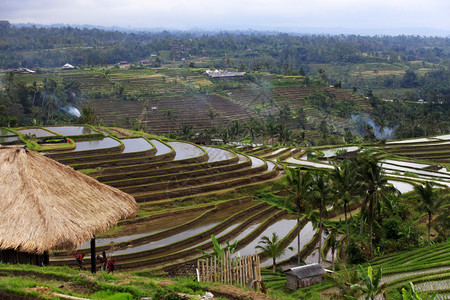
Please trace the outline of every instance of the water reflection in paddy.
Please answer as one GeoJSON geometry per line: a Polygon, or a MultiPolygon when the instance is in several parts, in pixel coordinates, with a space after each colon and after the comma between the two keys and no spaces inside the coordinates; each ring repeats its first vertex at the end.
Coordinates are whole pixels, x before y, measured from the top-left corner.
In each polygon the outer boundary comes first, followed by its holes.
{"type": "MultiPolygon", "coordinates": [[[[183,232],[167,236],[158,240],[154,241],[138,246],[117,251],[114,255],[143,251],[177,242],[187,238],[201,233],[212,228],[231,216],[256,204],[256,202],[248,201],[241,204],[232,206],[227,208],[223,208],[203,218],[200,222],[193,225],[183,232]]],[[[192,220],[204,212],[193,213],[189,213],[177,215],[176,218],[172,216],[146,224],[127,225],[127,229],[121,230],[118,237],[99,239],[98,245],[102,245],[129,240],[163,231],[183,224],[192,220]]],[[[239,223],[239,220],[235,221],[229,225],[239,223]]],[[[83,246],[89,247],[88,241],[83,246]]],[[[245,218],[246,216],[241,217],[245,218]]]]}
{"type": "Polygon", "coordinates": [[[251,168],[256,168],[261,166],[264,165],[265,162],[261,159],[251,156],[250,157],[251,161],[252,159],[252,164],[251,168]]]}
{"type": "Polygon", "coordinates": [[[121,143],[114,139],[109,137],[106,137],[101,139],[95,140],[86,141],[76,142],[76,147],[73,151],[75,152],[88,150],[92,150],[108,148],[115,147],[121,145],[119,144],[121,143]]]}
{"type": "MultiPolygon", "coordinates": [[[[117,243],[132,240],[141,237],[153,234],[171,228],[175,227],[188,222],[196,218],[205,212],[203,211],[193,212],[181,212],[177,213],[176,217],[172,216],[168,216],[134,224],[126,225],[121,228],[110,237],[96,238],[96,244],[100,246],[112,243],[117,243]]],[[[81,248],[89,247],[89,242],[86,242],[81,248]]]]}
{"type": "Polygon", "coordinates": [[[168,153],[172,151],[172,148],[169,147],[160,141],[152,138],[151,143],[156,147],[157,151],[156,155],[162,155],[168,153]]]}
{"type": "Polygon", "coordinates": [[[3,143],[8,143],[12,142],[17,141],[19,140],[18,136],[3,136],[5,137],[0,137],[0,144],[3,143]]]}
{"type": "Polygon", "coordinates": [[[25,129],[17,130],[20,132],[24,134],[30,135],[34,135],[37,137],[42,137],[55,136],[55,134],[43,129],[37,128],[31,128],[29,129],[25,129]]]}
{"type": "Polygon", "coordinates": [[[146,139],[142,138],[131,138],[129,139],[123,139],[121,140],[123,143],[125,147],[123,151],[123,153],[130,153],[144,151],[152,149],[153,147],[146,139]]]}
{"type": "Polygon", "coordinates": [[[236,154],[230,151],[218,148],[203,146],[203,150],[204,148],[206,152],[207,151],[209,158],[208,162],[222,161],[223,160],[232,159],[236,154]]]}
{"type": "Polygon", "coordinates": [[[257,251],[255,248],[258,244],[262,236],[266,236],[271,238],[273,232],[276,232],[280,239],[286,236],[296,225],[297,220],[285,218],[278,221],[271,225],[266,229],[257,237],[243,248],[239,250],[241,256],[253,255],[257,251]]]}
{"type": "Polygon", "coordinates": [[[330,165],[331,164],[319,163],[303,160],[299,160],[291,157],[287,159],[286,158],[285,162],[290,163],[301,165],[318,167],[319,168],[323,168],[334,169],[334,166],[330,165]]]}
{"type": "Polygon", "coordinates": [[[441,177],[446,179],[450,179],[450,175],[434,172],[429,171],[419,170],[411,168],[398,166],[386,163],[382,163],[381,165],[384,169],[388,169],[396,171],[410,172],[415,173],[419,175],[432,176],[437,177],[441,177]]]}
{"type": "Polygon", "coordinates": [[[408,167],[416,168],[420,168],[419,169],[428,167],[431,165],[425,164],[416,163],[403,161],[392,160],[387,159],[382,161],[382,162],[392,164],[408,167]]]}
{"type": "Polygon", "coordinates": [[[64,136],[76,136],[83,135],[98,134],[98,132],[97,132],[91,128],[86,126],[48,126],[50,127],[46,127],[46,129],[51,130],[60,134],[64,136]]]}
{"type": "Polygon", "coordinates": [[[393,186],[403,194],[404,193],[410,192],[410,191],[414,190],[414,186],[412,184],[400,181],[390,180],[388,180],[388,183],[392,184],[393,186]]]}
{"type": "Polygon", "coordinates": [[[204,151],[199,147],[195,145],[187,143],[179,142],[169,142],[168,144],[173,148],[176,154],[175,158],[174,159],[175,161],[184,159],[197,157],[203,155],[204,155],[204,151]]]}
{"type": "Polygon", "coordinates": [[[0,128],[0,136],[6,137],[7,136],[15,136],[17,135],[13,132],[3,128],[0,128]]]}
{"type": "MultiPolygon", "coordinates": [[[[302,229],[300,233],[300,248],[303,248],[306,244],[310,242],[316,232],[311,222],[308,222],[302,229]]],[[[293,241],[289,244],[286,250],[285,254],[278,258],[277,261],[281,261],[286,260],[290,258],[298,253],[298,241],[297,236],[296,236],[293,241]],[[288,249],[290,247],[294,248],[292,250],[288,249]]],[[[264,267],[268,266],[272,264],[272,259],[268,259],[260,263],[264,267]]],[[[282,238],[281,235],[280,238],[282,238]]]]}
{"type": "Polygon", "coordinates": [[[275,167],[276,166],[275,163],[268,161],[267,160],[268,170],[268,171],[272,171],[275,167]]]}
{"type": "Polygon", "coordinates": [[[350,146],[352,147],[345,147],[337,148],[322,150],[323,154],[324,152],[324,157],[328,158],[329,157],[335,156],[338,151],[343,150],[347,150],[349,152],[355,151],[359,148],[355,146],[350,146]]]}

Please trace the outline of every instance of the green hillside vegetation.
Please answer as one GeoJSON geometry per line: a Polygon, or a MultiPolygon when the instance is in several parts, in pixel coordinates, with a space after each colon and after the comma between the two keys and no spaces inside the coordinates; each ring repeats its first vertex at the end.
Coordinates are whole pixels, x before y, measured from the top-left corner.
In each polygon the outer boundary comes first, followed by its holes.
{"type": "MultiPolygon", "coordinates": [[[[384,293],[389,300],[417,292],[418,297],[449,297],[449,185],[450,81],[449,71],[450,53],[448,38],[417,37],[309,36],[256,33],[127,33],[94,29],[17,27],[0,20],[0,66],[3,70],[0,94],[0,144],[5,145],[23,145],[133,196],[140,206],[136,217],[121,221],[107,232],[98,234],[97,254],[103,251],[117,259],[117,270],[112,275],[102,271],[92,274],[78,267],[71,251],[52,251],[49,267],[0,264],[0,298],[45,299],[79,297],[98,299],[181,299],[210,291],[218,297],[236,299],[304,299],[358,297],[384,293]],[[197,260],[213,250],[212,234],[221,245],[237,241],[236,251],[244,251],[260,240],[285,251],[258,253],[263,261],[276,262],[276,266],[267,265],[262,272],[266,295],[252,291],[246,286],[224,286],[196,282],[193,267],[197,260]],[[294,291],[287,291],[285,270],[296,265],[314,261],[336,271],[320,284],[294,291]],[[246,73],[228,78],[211,78],[204,71],[224,69],[246,73]],[[81,128],[81,133],[74,135],[57,133],[65,124],[81,128]],[[55,135],[53,144],[41,143],[46,134],[55,135]],[[281,227],[287,231],[272,240],[273,232],[281,227]],[[62,71],[61,66],[69,61],[76,69],[62,71]],[[298,247],[300,232],[309,236],[298,247]],[[125,152],[129,141],[139,144],[125,152]],[[105,141],[108,146],[90,147],[105,141]],[[20,68],[34,68],[35,74],[20,68]],[[402,195],[394,186],[406,189],[402,195]]],[[[89,264],[89,250],[85,245],[76,251],[87,255],[84,266],[89,264]]]]}

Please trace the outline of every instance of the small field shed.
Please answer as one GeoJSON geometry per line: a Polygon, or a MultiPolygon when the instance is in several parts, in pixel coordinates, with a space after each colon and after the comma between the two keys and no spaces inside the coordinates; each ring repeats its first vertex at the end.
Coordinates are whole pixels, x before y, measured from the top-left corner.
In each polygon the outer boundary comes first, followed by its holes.
{"type": "Polygon", "coordinates": [[[292,268],[286,271],[286,288],[290,290],[296,290],[299,288],[307,287],[322,282],[323,276],[325,272],[324,268],[315,262],[314,264],[311,264],[292,268]]]}

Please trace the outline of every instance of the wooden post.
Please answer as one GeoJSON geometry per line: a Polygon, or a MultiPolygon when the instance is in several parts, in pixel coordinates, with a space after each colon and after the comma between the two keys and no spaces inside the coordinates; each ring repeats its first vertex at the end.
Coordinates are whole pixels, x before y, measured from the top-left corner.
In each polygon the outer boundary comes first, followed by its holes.
{"type": "Polygon", "coordinates": [[[49,253],[48,251],[44,251],[43,256],[43,264],[44,266],[48,266],[49,264],[49,253]]]}
{"type": "Polygon", "coordinates": [[[91,273],[94,274],[96,273],[96,250],[95,235],[93,235],[93,239],[92,237],[90,244],[91,248],[91,273]]]}

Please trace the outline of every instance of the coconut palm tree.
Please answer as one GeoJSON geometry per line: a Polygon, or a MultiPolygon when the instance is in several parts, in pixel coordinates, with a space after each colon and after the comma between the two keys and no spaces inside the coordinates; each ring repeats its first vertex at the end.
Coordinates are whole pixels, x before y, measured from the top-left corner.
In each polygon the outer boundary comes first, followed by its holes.
{"type": "Polygon", "coordinates": [[[301,256],[300,258],[301,253],[300,234],[300,212],[302,208],[307,204],[307,198],[311,196],[312,192],[312,179],[311,172],[307,171],[302,175],[300,168],[289,168],[285,168],[287,182],[284,186],[285,190],[288,192],[288,196],[286,200],[296,205],[297,218],[298,238],[298,263],[300,264],[301,256]]]}
{"type": "Polygon", "coordinates": [[[219,116],[219,113],[217,113],[211,108],[210,107],[208,114],[207,114],[211,121],[210,125],[212,128],[213,123],[213,119],[218,116],[219,116]]]}
{"type": "Polygon", "coordinates": [[[428,246],[430,246],[431,234],[431,226],[432,216],[438,212],[444,205],[444,203],[447,203],[446,200],[448,201],[448,193],[446,197],[440,195],[436,189],[432,189],[435,183],[431,182],[426,182],[424,186],[420,185],[415,185],[414,189],[420,197],[419,202],[420,200],[419,206],[420,210],[425,211],[428,215],[428,222],[427,226],[428,230],[428,246]]]}
{"type": "MultiPolygon", "coordinates": [[[[319,235],[321,235],[323,228],[323,218],[327,212],[326,206],[331,203],[332,198],[331,196],[331,192],[332,194],[330,180],[328,173],[320,171],[315,171],[312,176],[313,186],[313,191],[312,196],[308,199],[311,206],[317,208],[319,212],[319,235]]],[[[320,265],[321,259],[320,252],[322,248],[322,239],[320,236],[319,241],[319,249],[318,262],[320,265]]]]}
{"type": "Polygon", "coordinates": [[[326,243],[327,248],[331,249],[332,259],[332,268],[334,272],[334,270],[335,250],[339,247],[340,243],[340,241],[338,238],[339,230],[340,226],[340,222],[337,223],[332,225],[324,230],[328,233],[328,237],[326,243]]]}
{"type": "Polygon", "coordinates": [[[348,220],[347,216],[348,210],[348,206],[349,202],[357,196],[360,185],[358,180],[356,180],[357,175],[355,165],[349,160],[344,160],[340,165],[335,167],[331,174],[332,186],[333,192],[335,193],[338,204],[340,203],[343,204],[345,221],[346,235],[348,235],[348,220]]]}
{"type": "MultiPolygon", "coordinates": [[[[273,272],[276,272],[276,259],[285,254],[286,250],[283,246],[276,232],[273,232],[271,238],[270,238],[266,236],[262,236],[260,241],[259,241],[257,246],[254,248],[262,250],[263,253],[268,256],[272,258],[273,262],[273,272]]],[[[292,247],[289,248],[292,249],[292,247]]]]}
{"type": "Polygon", "coordinates": [[[398,193],[398,190],[388,183],[388,179],[385,175],[378,158],[375,156],[368,153],[364,153],[357,157],[358,169],[358,174],[362,185],[360,190],[364,198],[364,202],[361,208],[361,214],[360,233],[362,236],[363,228],[363,210],[367,204],[369,231],[369,240],[371,253],[372,253],[373,225],[375,218],[375,213],[381,211],[381,202],[385,200],[388,193],[398,193]]]}
{"type": "Polygon", "coordinates": [[[175,113],[172,112],[172,110],[168,110],[165,114],[165,115],[169,122],[169,136],[171,133],[171,126],[173,122],[174,121],[175,121],[177,117],[176,117],[175,113]]]}

